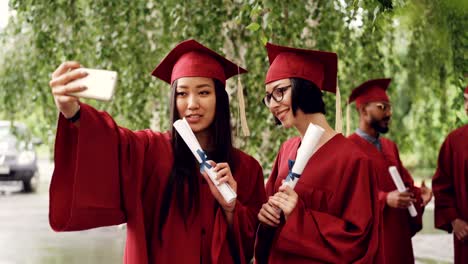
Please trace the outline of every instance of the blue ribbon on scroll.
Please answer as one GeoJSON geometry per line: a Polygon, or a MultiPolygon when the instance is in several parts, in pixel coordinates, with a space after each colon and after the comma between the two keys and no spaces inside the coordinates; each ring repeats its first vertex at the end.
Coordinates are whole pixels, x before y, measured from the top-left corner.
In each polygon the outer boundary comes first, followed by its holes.
{"type": "Polygon", "coordinates": [[[199,156],[201,160],[200,164],[200,171],[201,173],[203,169],[205,166],[208,170],[209,169],[213,167],[207,162],[208,158],[206,154],[203,150],[199,149],[196,151],[199,156]]]}
{"type": "Polygon", "coordinates": [[[295,178],[300,178],[301,175],[293,172],[292,171],[293,166],[295,162],[294,160],[290,160],[289,158],[288,162],[289,172],[287,177],[286,178],[286,182],[291,181],[295,178]]]}

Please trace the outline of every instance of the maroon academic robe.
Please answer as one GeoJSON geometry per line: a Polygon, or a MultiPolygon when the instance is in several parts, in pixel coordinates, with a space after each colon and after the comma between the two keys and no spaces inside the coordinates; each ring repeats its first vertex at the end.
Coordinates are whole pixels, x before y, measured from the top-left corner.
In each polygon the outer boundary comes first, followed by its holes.
{"type": "MultiPolygon", "coordinates": [[[[450,133],[444,142],[440,150],[437,169],[433,177],[432,186],[435,198],[435,227],[449,232],[453,232],[451,222],[457,218],[461,219],[468,222],[468,124],[457,129],[450,133]]],[[[455,264],[464,264],[468,263],[468,241],[462,242],[454,236],[455,264]]]]}
{"type": "Polygon", "coordinates": [[[153,263],[234,263],[233,253],[239,257],[242,263],[248,263],[252,257],[255,234],[258,225],[257,214],[265,199],[262,169],[255,159],[238,150],[234,152],[235,165],[233,178],[237,181],[238,193],[232,228],[230,232],[222,210],[210,192],[208,184],[202,182],[202,177],[198,171],[194,176],[200,178],[200,206],[198,215],[188,217],[186,226],[174,203],[170,208],[162,234],[163,243],[158,238],[158,227],[162,196],[167,183],[173,162],[169,133],[159,133],[148,130],[134,132],[117,126],[111,117],[105,112],[99,112],[85,104],[81,104],[80,128],[76,127],[60,115],[55,146],[55,167],[50,188],[50,204],[49,219],[51,227],[57,231],[71,231],[127,223],[127,238],[124,256],[124,263],[138,264],[153,263]]]}
{"type": "MultiPolygon", "coordinates": [[[[257,263],[375,263],[379,237],[379,206],[377,202],[378,195],[373,186],[376,184],[372,175],[372,166],[369,159],[350,141],[342,135],[338,134],[321,146],[308,162],[295,188],[299,197],[297,205],[286,221],[277,228],[273,228],[260,224],[256,240],[255,257],[257,263]]],[[[298,136],[285,142],[278,153],[273,169],[266,186],[267,196],[271,196],[275,194],[288,174],[288,160],[295,160],[297,150],[301,141],[298,136]]]]}
{"type": "Polygon", "coordinates": [[[395,143],[388,139],[383,137],[379,137],[381,144],[381,152],[377,147],[355,133],[348,137],[357,145],[371,158],[376,168],[376,176],[378,181],[379,195],[379,199],[383,208],[383,241],[379,244],[383,245],[382,252],[386,263],[414,263],[414,258],[411,238],[422,228],[422,220],[423,208],[420,206],[422,202],[421,192],[419,188],[415,186],[412,178],[401,162],[398,149],[395,143]],[[404,183],[415,195],[417,201],[414,205],[418,213],[416,217],[411,217],[407,209],[390,208],[386,203],[387,194],[397,189],[388,170],[389,166],[395,166],[400,174],[404,183]]]}

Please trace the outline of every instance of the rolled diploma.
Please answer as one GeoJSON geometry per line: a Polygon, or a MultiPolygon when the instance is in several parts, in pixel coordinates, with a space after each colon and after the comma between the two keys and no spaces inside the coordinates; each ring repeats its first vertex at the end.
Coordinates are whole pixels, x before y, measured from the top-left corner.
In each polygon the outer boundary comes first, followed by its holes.
{"type": "MultiPolygon", "coordinates": [[[[394,166],[390,166],[389,169],[388,169],[395,184],[399,192],[403,192],[406,191],[406,188],[396,167],[394,166]]],[[[416,217],[417,216],[417,212],[416,209],[412,203],[411,203],[408,209],[409,212],[412,217],[416,217]]]]}
{"type": "MultiPolygon", "coordinates": [[[[205,152],[202,150],[200,145],[188,123],[185,119],[180,119],[173,123],[174,127],[179,134],[190,149],[195,157],[199,163],[202,163],[202,159],[197,151],[199,150],[203,152],[202,155],[206,156],[205,152]]],[[[207,173],[209,177],[214,184],[225,200],[229,203],[236,199],[237,195],[231,187],[226,183],[219,185],[217,179],[216,181],[217,173],[211,168],[207,168],[206,166],[202,166],[203,170],[207,173]]]]}
{"type": "MultiPolygon", "coordinates": [[[[302,140],[301,146],[298,149],[295,162],[292,168],[292,172],[296,174],[301,175],[304,169],[310,158],[315,152],[319,141],[324,132],[324,129],[317,125],[310,123],[302,140]]],[[[288,179],[283,184],[288,184],[293,190],[296,185],[299,179],[295,177],[292,180],[288,179]]]]}

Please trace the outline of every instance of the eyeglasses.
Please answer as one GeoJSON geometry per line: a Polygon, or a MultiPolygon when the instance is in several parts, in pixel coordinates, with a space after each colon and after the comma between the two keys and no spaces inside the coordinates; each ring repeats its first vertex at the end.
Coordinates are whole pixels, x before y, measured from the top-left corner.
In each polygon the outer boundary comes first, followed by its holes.
{"type": "Polygon", "coordinates": [[[384,103],[376,103],[375,106],[381,110],[383,112],[388,112],[386,111],[391,112],[392,110],[392,106],[390,104],[384,103]]]}
{"type": "Polygon", "coordinates": [[[284,96],[284,94],[288,89],[292,87],[292,85],[290,85],[283,87],[279,87],[275,89],[274,89],[272,93],[266,93],[265,97],[263,98],[263,102],[268,108],[270,105],[272,97],[277,103],[278,103],[282,101],[284,96]]]}

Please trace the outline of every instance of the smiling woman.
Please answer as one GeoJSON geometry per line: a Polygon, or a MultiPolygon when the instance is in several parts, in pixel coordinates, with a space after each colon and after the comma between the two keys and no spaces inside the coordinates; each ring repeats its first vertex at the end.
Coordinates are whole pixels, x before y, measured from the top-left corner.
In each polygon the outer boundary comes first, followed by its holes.
{"type": "Polygon", "coordinates": [[[261,224],[258,230],[255,251],[255,260],[259,263],[380,263],[377,257],[380,215],[371,164],[352,142],[330,127],[325,117],[325,109],[321,90],[336,93],[337,57],[335,53],[280,46],[267,43],[267,49],[270,66],[266,75],[265,85],[267,106],[284,128],[295,128],[301,136],[292,138],[283,143],[278,153],[266,186],[266,191],[269,198],[268,202],[264,203],[258,215],[261,224]],[[324,132],[320,139],[316,150],[305,166],[299,181],[293,189],[283,181],[295,173],[291,170],[296,161],[306,131],[311,123],[323,128],[324,132]],[[293,89],[284,89],[290,85],[293,89]]]}
{"type": "Polygon", "coordinates": [[[183,77],[174,82],[174,87],[176,96],[175,99],[179,118],[186,118],[195,134],[202,133],[208,129],[214,118],[215,114],[216,101],[215,84],[213,79],[202,77],[183,77]]]}
{"type": "Polygon", "coordinates": [[[61,111],[55,147],[55,168],[50,189],[50,223],[53,229],[59,231],[79,230],[126,222],[128,231],[124,263],[248,263],[252,257],[254,237],[258,222],[256,216],[261,205],[265,200],[262,169],[256,160],[232,146],[229,105],[225,84],[228,78],[247,71],[192,39],[177,45],[160,63],[153,71],[152,75],[171,85],[171,123],[181,118],[186,118],[197,139],[210,158],[220,184],[227,183],[237,194],[237,199],[227,203],[206,174],[200,175],[200,166],[179,134],[172,128],[170,132],[163,133],[147,130],[134,132],[116,125],[113,119],[106,113],[100,112],[67,94],[75,89],[84,89],[68,85],[72,81],[83,76],[70,73],[68,69],[81,67],[77,62],[66,62],[57,69],[50,83],[57,107],[61,111]],[[182,247],[184,254],[179,254],[182,247]]]}

